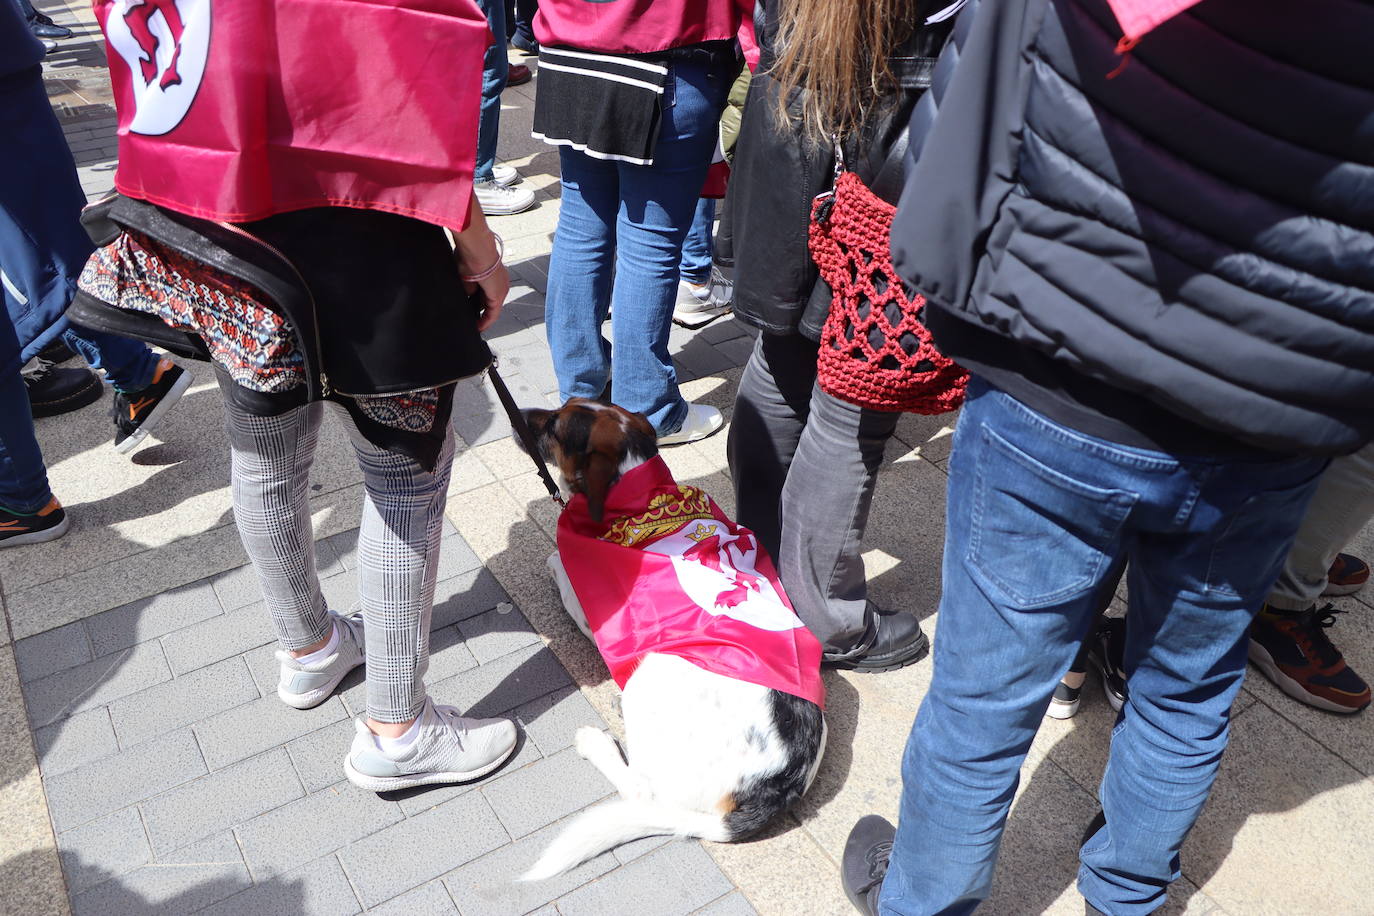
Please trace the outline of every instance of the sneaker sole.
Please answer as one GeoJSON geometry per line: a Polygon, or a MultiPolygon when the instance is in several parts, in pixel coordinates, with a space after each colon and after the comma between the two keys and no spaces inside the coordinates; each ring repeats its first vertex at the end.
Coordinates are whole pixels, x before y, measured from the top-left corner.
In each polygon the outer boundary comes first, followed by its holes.
{"type": "Polygon", "coordinates": [[[1284,673],[1275,662],[1271,654],[1260,644],[1252,639],[1249,645],[1248,656],[1250,661],[1284,693],[1303,704],[1334,713],[1349,715],[1360,712],[1365,706],[1356,707],[1344,706],[1309,692],[1297,681],[1284,673]]]}
{"type": "Polygon", "coordinates": [[[131,451],[139,445],[172,407],[178,402],[193,381],[193,375],[184,368],[181,375],[154,409],[135,432],[114,447],[121,454],[131,451]]]}
{"type": "Polygon", "coordinates": [[[929,638],[922,632],[922,639],[909,645],[903,652],[894,656],[882,664],[864,664],[864,659],[828,661],[822,660],[823,667],[860,673],[884,673],[901,669],[921,661],[929,654],[930,648],[929,638]]]}
{"type": "Polygon", "coordinates": [[[1113,710],[1120,713],[1124,705],[1126,697],[1115,692],[1110,686],[1109,676],[1104,667],[1094,654],[1089,653],[1088,660],[1090,665],[1097,674],[1102,686],[1104,694],[1113,710]]]}
{"type": "Polygon", "coordinates": [[[66,515],[62,521],[53,527],[37,531],[14,535],[0,541],[0,548],[12,547],[45,542],[58,539],[69,530],[71,522],[70,515],[66,515]]]}
{"type": "Polygon", "coordinates": [[[528,211],[536,206],[538,200],[533,200],[526,205],[519,207],[492,207],[482,206],[482,211],[485,216],[499,216],[514,215],[528,211]]]}
{"type": "Polygon", "coordinates": [[[518,739],[505,755],[489,764],[471,771],[436,772],[394,777],[374,777],[361,774],[352,767],[350,759],[346,757],[344,763],[345,775],[350,783],[360,788],[376,792],[387,792],[428,785],[462,783],[477,780],[493,772],[510,760],[519,745],[518,739]]]}
{"type": "Polygon", "coordinates": [[[365,658],[360,658],[357,663],[344,670],[339,676],[322,687],[310,692],[301,694],[293,694],[287,693],[278,685],[277,696],[287,705],[299,710],[307,710],[320,705],[330,698],[341,681],[348,676],[351,672],[365,663],[365,658]]]}
{"type": "Polygon", "coordinates": [[[672,318],[674,323],[684,328],[693,329],[703,327],[730,313],[732,309],[728,305],[711,309],[697,310],[686,312],[674,311],[672,318]]]}
{"type": "Polygon", "coordinates": [[[1337,584],[1331,583],[1320,593],[1324,597],[1340,597],[1352,595],[1360,591],[1367,584],[1367,580],[1357,583],[1337,584]]]}
{"type": "Polygon", "coordinates": [[[1081,703],[1081,699],[1076,699],[1070,702],[1066,702],[1055,699],[1052,699],[1046,713],[1048,717],[1060,720],[1065,720],[1074,717],[1078,711],[1081,703]]]}
{"type": "Polygon", "coordinates": [[[677,438],[679,433],[670,434],[659,439],[657,444],[661,447],[668,447],[701,441],[720,431],[724,425],[724,420],[721,416],[719,423],[706,432],[688,437],[684,438],[677,438]]]}

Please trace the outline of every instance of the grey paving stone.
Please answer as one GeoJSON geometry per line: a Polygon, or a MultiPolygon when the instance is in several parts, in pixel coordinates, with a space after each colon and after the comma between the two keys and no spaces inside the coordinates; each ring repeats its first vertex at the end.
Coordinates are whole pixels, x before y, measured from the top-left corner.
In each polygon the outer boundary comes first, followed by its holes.
{"type": "Polygon", "coordinates": [[[229,611],[263,600],[260,584],[251,565],[245,565],[228,571],[211,578],[211,585],[223,609],[229,611]]]}
{"type": "Polygon", "coordinates": [[[341,566],[345,569],[356,569],[356,545],[358,534],[358,528],[344,531],[321,540],[316,544],[327,544],[341,566]]]}
{"type": "Polygon", "coordinates": [[[45,779],[49,809],[55,828],[64,831],[148,798],[202,775],[207,771],[196,742],[188,728],[152,739],[115,755],[45,779]]]}
{"type": "Polygon", "coordinates": [[[320,580],[321,591],[327,607],[341,614],[347,614],[360,607],[356,569],[349,569],[340,574],[320,580]]]}
{"type": "Polygon", "coordinates": [[[119,748],[106,706],[76,714],[34,732],[36,749],[42,772],[48,777],[73,769],[95,760],[115,754],[119,748]]]}
{"type": "Polygon", "coordinates": [[[458,624],[467,648],[479,663],[483,664],[523,648],[540,643],[540,639],[521,614],[494,609],[463,621],[458,624]]]}
{"type": "Polygon", "coordinates": [[[499,603],[509,601],[509,596],[492,574],[484,568],[477,568],[437,583],[431,626],[431,630],[437,630],[495,608],[499,603]]]}
{"type": "Polygon", "coordinates": [[[672,838],[665,836],[648,837],[618,846],[614,851],[615,858],[622,864],[626,864],[666,844],[672,838]]]}
{"type": "Polygon", "coordinates": [[[697,331],[696,337],[710,344],[717,345],[724,341],[746,336],[745,326],[733,316],[729,316],[716,321],[697,331]]]}
{"type": "Polygon", "coordinates": [[[561,916],[603,916],[608,913],[633,913],[637,916],[678,916],[689,913],[733,890],[732,885],[697,842],[674,842],[559,899],[556,903],[561,916]]]}
{"type": "Polygon", "coordinates": [[[98,707],[171,678],[171,672],[158,642],[150,642],[100,658],[32,682],[23,687],[31,723],[36,729],[73,714],[98,707]]]}
{"type": "Polygon", "coordinates": [[[747,337],[739,337],[721,342],[714,345],[719,352],[736,366],[743,366],[749,359],[754,347],[754,341],[747,337]]]}
{"type": "MultiPolygon", "coordinates": [[[[471,782],[464,784],[433,786],[393,793],[388,796],[396,801],[406,815],[411,817],[440,806],[457,797],[479,789],[485,782],[471,782]]],[[[524,739],[513,757],[489,779],[498,778],[502,775],[512,773],[542,758],[538,750],[531,741],[524,739]]]]}
{"type": "Polygon", "coordinates": [[[375,916],[448,916],[459,913],[443,883],[439,881],[434,881],[370,909],[369,913],[375,916]]]}
{"type": "Polygon", "coordinates": [[[93,658],[88,638],[82,622],[78,621],[17,641],[14,646],[15,658],[21,681],[28,682],[88,662],[93,658]]]}
{"type": "Polygon", "coordinates": [[[145,916],[150,913],[191,913],[253,886],[232,834],[226,833],[189,846],[75,897],[72,901],[74,916],[145,916]]]}
{"type": "Polygon", "coordinates": [[[174,674],[181,675],[270,643],[275,644],[275,637],[268,613],[263,602],[257,602],[172,633],[162,638],[163,649],[174,674]]]}
{"type": "Polygon", "coordinates": [[[354,843],[339,852],[339,857],[365,906],[373,906],[444,874],[454,868],[507,843],[509,837],[480,793],[470,793],[416,816],[404,820],[354,843]]]}
{"type": "Polygon", "coordinates": [[[259,699],[258,690],[243,659],[235,657],[192,672],[123,698],[109,705],[110,717],[122,746],[128,747],[152,737],[198,721],[214,714],[259,699]]]}
{"type": "Polygon", "coordinates": [[[145,802],[143,808],[147,832],[154,851],[159,857],[186,845],[210,836],[229,825],[242,823],[306,794],[285,748],[275,749],[195,780],[145,802]]]}
{"type": "Polygon", "coordinates": [[[453,534],[442,539],[436,581],[443,581],[478,568],[482,565],[480,560],[461,535],[453,534]]]}
{"type": "Polygon", "coordinates": [[[712,345],[702,340],[689,340],[680,351],[674,352],[673,357],[676,364],[686,369],[694,377],[702,377],[723,372],[734,367],[735,363],[712,345]]]}
{"type": "Polygon", "coordinates": [[[544,756],[550,756],[572,745],[577,728],[587,725],[605,729],[605,723],[575,686],[560,689],[521,706],[513,715],[544,756]]]}
{"type": "Polygon", "coordinates": [[[614,790],[599,772],[571,748],[486,784],[482,790],[508,832],[515,838],[519,838],[607,796],[614,790]]]}
{"type": "Polygon", "coordinates": [[[735,891],[696,911],[695,916],[758,916],[757,912],[740,891],[735,891]]]}
{"type": "Polygon", "coordinates": [[[136,807],[130,806],[77,828],[59,833],[57,839],[62,864],[71,893],[78,893],[151,861],[152,854],[136,807]]]}
{"type": "Polygon", "coordinates": [[[343,761],[348,752],[355,730],[353,721],[345,720],[320,729],[290,742],[285,746],[307,793],[312,793],[336,784],[343,776],[343,761]]]}
{"type": "Polygon", "coordinates": [[[243,656],[262,697],[275,697],[280,673],[280,665],[275,656],[277,645],[274,643],[247,651],[243,656]]]}
{"type": "Polygon", "coordinates": [[[210,582],[202,580],[195,583],[121,606],[86,619],[85,623],[90,637],[93,653],[97,657],[127,648],[222,613],[223,609],[210,582]]]}
{"type": "Polygon", "coordinates": [[[311,710],[299,710],[286,706],[274,694],[233,708],[195,725],[195,730],[209,767],[216,770],[346,718],[347,713],[336,696],[311,710]]]}
{"type": "Polygon", "coordinates": [[[519,650],[456,676],[431,685],[430,692],[437,702],[456,706],[468,715],[486,717],[499,715],[571,683],[566,670],[546,647],[541,645],[519,650]]]}
{"type": "Polygon", "coordinates": [[[362,910],[337,859],[330,856],[315,861],[295,871],[265,879],[259,877],[256,887],[231,897],[203,911],[208,916],[351,916],[362,910]]]}
{"type": "Polygon", "coordinates": [[[527,913],[611,870],[617,863],[610,854],[602,854],[561,875],[539,882],[518,882],[518,878],[533,865],[565,823],[560,822],[500,848],[455,870],[443,880],[464,916],[510,916],[527,913]]]}
{"type": "Polygon", "coordinates": [[[247,863],[255,878],[261,882],[263,876],[280,874],[357,841],[402,819],[404,815],[395,804],[381,799],[374,793],[361,791],[344,781],[331,787],[309,795],[238,826],[236,832],[247,863]]]}

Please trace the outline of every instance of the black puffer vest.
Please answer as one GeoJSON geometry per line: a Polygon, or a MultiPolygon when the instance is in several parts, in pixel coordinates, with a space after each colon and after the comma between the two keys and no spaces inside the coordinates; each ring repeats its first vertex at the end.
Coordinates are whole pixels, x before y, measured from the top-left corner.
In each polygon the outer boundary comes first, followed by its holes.
{"type": "MultiPolygon", "coordinates": [[[[1268,0],[1206,0],[1147,34],[1125,61],[1115,50],[1121,31],[1104,0],[974,0],[961,16],[954,39],[912,121],[912,145],[921,147],[893,229],[893,250],[900,270],[939,312],[939,320],[963,321],[1032,349],[1077,373],[1141,396],[1173,414],[1260,448],[1289,453],[1349,453],[1374,437],[1374,101],[1374,6],[1367,2],[1315,0],[1299,5],[1268,0]]],[[[950,357],[978,358],[939,341],[950,357]]]]}

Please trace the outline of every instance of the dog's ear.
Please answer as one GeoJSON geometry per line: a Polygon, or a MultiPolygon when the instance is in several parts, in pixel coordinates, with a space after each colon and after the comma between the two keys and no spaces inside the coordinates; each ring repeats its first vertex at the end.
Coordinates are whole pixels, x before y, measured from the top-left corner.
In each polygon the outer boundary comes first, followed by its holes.
{"type": "Polygon", "coordinates": [[[582,489],[587,499],[589,514],[593,520],[599,523],[603,520],[606,495],[610,485],[618,473],[618,463],[615,458],[600,451],[590,453],[582,472],[582,489]]]}

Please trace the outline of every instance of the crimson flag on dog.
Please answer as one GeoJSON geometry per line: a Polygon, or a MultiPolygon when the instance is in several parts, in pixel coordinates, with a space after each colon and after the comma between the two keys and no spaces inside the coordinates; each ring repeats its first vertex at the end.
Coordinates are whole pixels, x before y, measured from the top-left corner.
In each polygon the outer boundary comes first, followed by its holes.
{"type": "Polygon", "coordinates": [[[95,13],[104,33],[118,115],[119,159],[115,187],[124,194],[202,218],[241,222],[308,207],[349,206],[391,211],[459,230],[466,225],[474,160],[483,53],[491,37],[485,19],[473,0],[95,0],[95,13]]]}
{"type": "Polygon", "coordinates": [[[607,494],[603,524],[590,519],[585,495],[574,495],[559,520],[557,541],[560,557],[601,652],[616,683],[623,688],[639,661],[650,652],[679,656],[705,670],[777,690],[823,705],[824,689],[820,674],[821,645],[794,613],[771,562],[751,531],[730,521],[709,496],[697,488],[676,484],[662,459],[657,457],[625,473],[607,494]]]}

